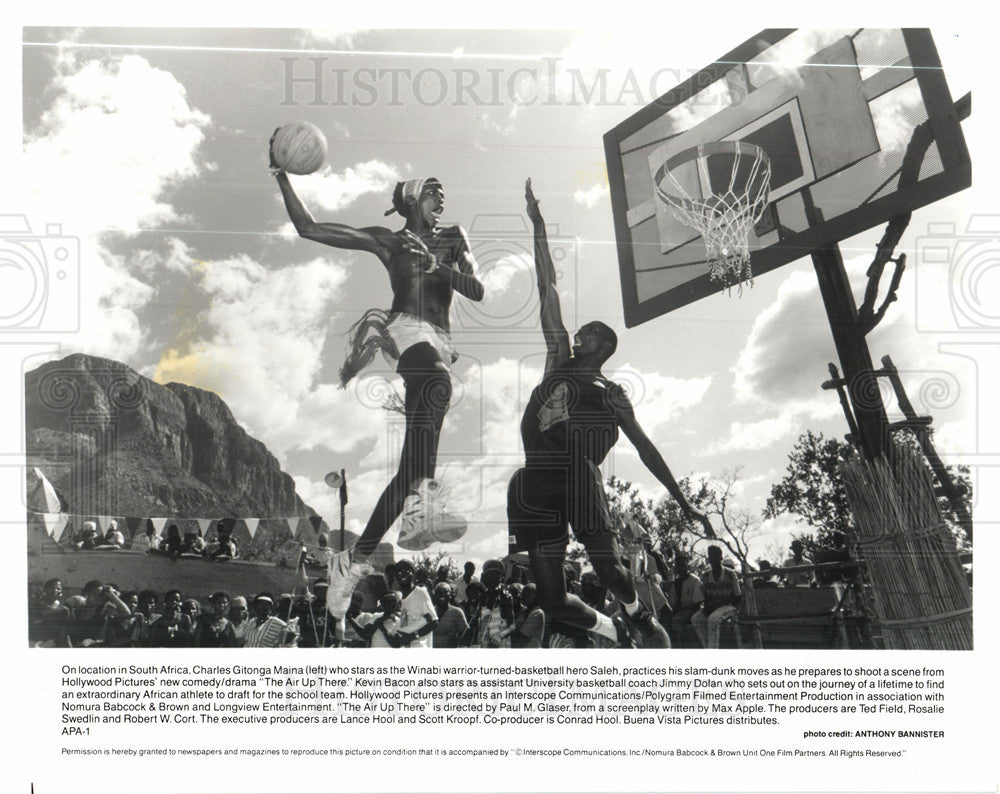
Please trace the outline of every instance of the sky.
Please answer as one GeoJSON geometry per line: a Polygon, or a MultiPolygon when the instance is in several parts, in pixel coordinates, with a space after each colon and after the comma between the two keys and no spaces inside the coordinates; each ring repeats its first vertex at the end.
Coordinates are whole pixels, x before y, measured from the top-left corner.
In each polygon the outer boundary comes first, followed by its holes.
{"type": "MultiPolygon", "coordinates": [[[[119,360],[160,383],[178,381],[217,392],[241,424],[275,454],[306,503],[335,522],[338,498],[322,481],[328,471],[345,468],[350,482],[349,528],[358,530],[395,467],[402,419],[379,408],[396,381],[381,361],[347,391],[336,385],[349,327],[367,308],[388,306],[388,279],[374,256],[324,247],[295,236],[267,167],[267,140],[277,125],[307,120],[322,128],[330,145],[325,167],[313,177],[293,177],[293,186],[316,218],[355,226],[402,225],[383,216],[396,180],[438,176],[447,192],[443,221],[468,230],[487,295],[482,305],[455,298],[451,326],[461,357],[454,367],[455,395],[443,432],[439,470],[453,508],[470,517],[470,531],[456,556],[484,560],[506,550],[504,509],[507,480],[521,462],[518,419],[544,363],[523,199],[523,179],[531,177],[553,240],[564,316],[570,330],[593,318],[612,325],[622,340],[606,371],[629,388],[641,423],[678,477],[717,478],[739,471],[738,505],[758,515],[798,436],[807,430],[839,437],[848,431],[835,396],[818,388],[836,355],[810,260],[803,259],[758,278],[741,296],[718,294],[631,329],[624,326],[602,135],[644,105],[754,33],[754,26],[723,25],[692,36],[686,29],[512,31],[335,29],[25,28],[23,36],[23,154],[15,167],[28,176],[24,207],[36,233],[48,222],[80,241],[79,278],[48,297],[63,302],[37,338],[49,345],[23,366],[77,351],[119,360]],[[585,103],[573,78],[590,79],[605,68],[609,94],[585,103]]],[[[874,360],[892,355],[918,412],[933,414],[938,450],[950,462],[976,462],[991,363],[975,332],[997,327],[985,297],[998,288],[996,272],[975,248],[997,230],[974,212],[985,203],[977,186],[915,213],[899,247],[910,259],[895,304],[868,340],[874,360]],[[943,236],[951,248],[936,266],[917,254],[943,236]]],[[[975,70],[963,35],[946,28],[933,31],[954,98],[971,89],[975,70]]],[[[655,499],[666,493],[623,439],[603,467],[655,499]]],[[[858,298],[880,228],[843,242],[842,251],[858,298]]],[[[798,526],[787,518],[764,522],[754,553],[781,549],[798,526]]],[[[973,160],[986,148],[966,129],[973,160]]]]}

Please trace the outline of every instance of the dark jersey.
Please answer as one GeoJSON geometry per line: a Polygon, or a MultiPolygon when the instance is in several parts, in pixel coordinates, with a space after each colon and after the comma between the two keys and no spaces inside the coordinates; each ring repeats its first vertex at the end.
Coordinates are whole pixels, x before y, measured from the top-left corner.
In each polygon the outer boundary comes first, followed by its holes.
{"type": "Polygon", "coordinates": [[[547,374],[533,391],[522,418],[521,433],[527,464],[548,462],[588,460],[596,465],[600,465],[618,438],[619,430],[611,402],[612,382],[600,376],[575,372],[570,360],[547,374]]]}

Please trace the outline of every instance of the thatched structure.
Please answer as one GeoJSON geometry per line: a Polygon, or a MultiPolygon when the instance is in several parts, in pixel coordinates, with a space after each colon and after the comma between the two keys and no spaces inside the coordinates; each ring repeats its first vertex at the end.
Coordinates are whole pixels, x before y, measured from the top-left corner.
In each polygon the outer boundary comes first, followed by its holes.
{"type": "Polygon", "coordinates": [[[954,538],[939,509],[931,473],[923,454],[912,445],[898,441],[891,445],[888,460],[864,461],[856,456],[842,465],[843,481],[857,526],[857,542],[866,565],[873,603],[886,649],[971,650],[973,646],[972,595],[961,566],[954,538]]]}

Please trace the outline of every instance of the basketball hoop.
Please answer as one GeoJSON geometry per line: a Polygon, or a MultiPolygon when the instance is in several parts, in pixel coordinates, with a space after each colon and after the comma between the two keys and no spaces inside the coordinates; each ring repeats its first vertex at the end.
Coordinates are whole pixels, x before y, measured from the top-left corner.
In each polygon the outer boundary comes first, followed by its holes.
{"type": "Polygon", "coordinates": [[[738,283],[741,293],[743,281],[753,284],[750,265],[749,234],[768,204],[771,169],[770,161],[764,150],[754,144],[738,141],[719,141],[692,147],[673,156],[657,170],[654,180],[655,193],[670,208],[677,219],[700,233],[705,242],[711,279],[728,287],[738,283]]]}

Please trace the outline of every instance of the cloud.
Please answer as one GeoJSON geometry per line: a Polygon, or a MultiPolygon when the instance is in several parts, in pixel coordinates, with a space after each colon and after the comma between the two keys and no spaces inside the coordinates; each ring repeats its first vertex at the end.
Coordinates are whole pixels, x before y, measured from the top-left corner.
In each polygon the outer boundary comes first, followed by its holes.
{"type": "Polygon", "coordinates": [[[185,88],[171,73],[153,67],[141,56],[126,55],[118,59],[80,61],[74,55],[63,53],[55,60],[56,76],[51,86],[56,95],[35,129],[26,134],[25,161],[32,176],[33,194],[50,209],[67,213],[76,223],[94,233],[116,229],[131,236],[144,228],[178,220],[178,211],[165,200],[165,194],[179,182],[202,174],[209,166],[195,157],[211,118],[188,104],[185,88]],[[95,200],[95,190],[100,190],[100,200],[95,200]]]}
{"type": "Polygon", "coordinates": [[[681,413],[701,403],[712,381],[711,377],[684,379],[661,375],[658,371],[640,372],[627,362],[610,374],[610,378],[624,387],[633,405],[639,423],[651,437],[666,426],[674,422],[681,413]]]}
{"type": "Polygon", "coordinates": [[[132,54],[116,58],[81,58],[69,51],[60,51],[53,61],[54,77],[48,89],[53,97],[37,123],[26,131],[23,158],[29,212],[50,222],[61,222],[64,234],[79,237],[81,252],[80,304],[83,309],[80,332],[65,340],[68,348],[127,361],[144,347],[144,329],[138,315],[156,294],[150,279],[161,257],[170,262],[173,255],[147,251],[135,256],[118,252],[122,242],[140,231],[183,220],[169,198],[178,187],[213,168],[199,154],[211,118],[189,104],[184,86],[169,72],[152,67],[144,58],[132,54]]]}
{"type": "Polygon", "coordinates": [[[730,434],[728,440],[716,449],[720,452],[745,451],[759,450],[766,448],[782,438],[795,431],[795,426],[790,424],[785,416],[778,417],[749,423],[733,422],[730,426],[730,434]]]}
{"type": "Polygon", "coordinates": [[[506,293],[517,281],[521,286],[533,291],[535,287],[535,269],[532,257],[525,253],[512,253],[502,255],[495,260],[491,259],[484,261],[477,258],[479,266],[479,275],[484,287],[486,295],[490,296],[491,300],[506,293]]]}
{"type": "Polygon", "coordinates": [[[200,276],[200,288],[210,300],[199,339],[186,345],[167,346],[153,376],[159,382],[176,380],[213,391],[224,399],[242,423],[281,460],[291,451],[321,448],[343,453],[375,438],[385,426],[381,411],[374,409],[355,388],[344,391],[331,384],[317,384],[333,302],[347,275],[344,266],[325,257],[282,268],[268,269],[244,254],[221,261],[207,262],[200,276]]]}
{"type": "MultiPolygon", "coordinates": [[[[829,377],[825,363],[837,360],[831,333],[814,274],[810,272],[794,272],[779,287],[775,301],[758,316],[734,367],[734,388],[737,401],[786,411],[793,407],[808,412],[820,396],[825,403],[830,397],[819,390],[820,383],[829,377]]],[[[857,272],[858,266],[853,264],[851,270],[857,272]]]]}
{"type": "Polygon", "coordinates": [[[884,160],[892,156],[899,150],[905,150],[913,136],[914,125],[913,118],[919,117],[917,113],[922,107],[923,100],[916,79],[872,101],[870,105],[873,120],[880,148],[879,158],[884,160]]]}
{"type": "MultiPolygon", "coordinates": [[[[297,194],[307,203],[316,203],[324,209],[333,211],[340,210],[350,205],[363,195],[374,193],[390,193],[396,182],[400,180],[400,171],[396,166],[373,159],[347,168],[341,172],[336,172],[328,165],[315,174],[306,176],[296,177],[294,183],[297,194]]],[[[387,207],[390,200],[387,194],[387,207]]]]}
{"type": "Polygon", "coordinates": [[[573,197],[575,202],[583,205],[589,209],[594,207],[601,201],[610,196],[610,191],[607,184],[597,184],[586,190],[579,189],[575,191],[573,197]]]}

